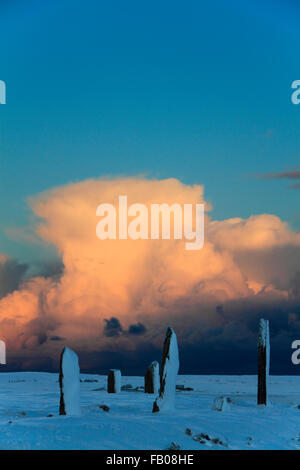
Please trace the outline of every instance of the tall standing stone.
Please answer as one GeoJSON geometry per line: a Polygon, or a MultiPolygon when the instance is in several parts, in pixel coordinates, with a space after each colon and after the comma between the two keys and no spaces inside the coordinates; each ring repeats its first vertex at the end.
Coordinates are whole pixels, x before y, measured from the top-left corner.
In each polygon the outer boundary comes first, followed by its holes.
{"type": "Polygon", "coordinates": [[[4,341],[2,340],[0,340],[0,364],[4,365],[5,363],[6,365],[6,345],[4,341]]]}
{"type": "Polygon", "coordinates": [[[159,389],[159,380],[160,382],[159,373],[159,365],[157,361],[155,361],[151,363],[147,369],[144,379],[144,389],[145,393],[154,394],[158,393],[159,389]]]}
{"type": "Polygon", "coordinates": [[[177,340],[175,332],[172,328],[168,327],[164,343],[162,361],[162,367],[160,377],[160,392],[153,405],[153,413],[163,410],[168,410],[174,407],[176,387],[176,381],[179,368],[179,361],[177,340]]]}
{"type": "Polygon", "coordinates": [[[112,369],[109,372],[108,376],[107,385],[107,389],[108,393],[119,393],[121,390],[121,374],[120,370],[112,369]]]}
{"type": "Polygon", "coordinates": [[[75,352],[68,348],[64,347],[61,354],[60,361],[59,383],[60,387],[60,406],[59,411],[60,415],[80,415],[80,372],[78,358],[75,352]]]}
{"type": "Polygon", "coordinates": [[[270,354],[269,329],[269,320],[261,319],[259,323],[258,349],[258,379],[257,402],[258,405],[267,405],[267,383],[269,374],[270,354]]]}

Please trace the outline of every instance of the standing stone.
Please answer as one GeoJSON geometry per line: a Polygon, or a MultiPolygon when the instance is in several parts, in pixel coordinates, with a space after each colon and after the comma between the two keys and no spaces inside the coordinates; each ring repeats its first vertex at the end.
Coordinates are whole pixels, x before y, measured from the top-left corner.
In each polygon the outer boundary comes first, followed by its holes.
{"type": "Polygon", "coordinates": [[[258,405],[267,405],[267,384],[269,372],[270,354],[269,331],[269,321],[267,320],[261,319],[259,323],[258,351],[258,379],[257,402],[258,405]]]}
{"type": "Polygon", "coordinates": [[[145,393],[154,394],[158,393],[159,389],[159,365],[157,361],[153,361],[149,366],[146,372],[144,379],[144,389],[145,393]]]}
{"type": "Polygon", "coordinates": [[[168,410],[174,407],[176,387],[176,381],[179,368],[178,348],[176,335],[172,328],[168,327],[166,334],[163,350],[162,363],[162,367],[160,377],[160,392],[153,405],[153,413],[163,410],[168,410]]]}
{"type": "Polygon", "coordinates": [[[119,393],[121,390],[121,374],[120,370],[112,369],[111,368],[108,375],[107,388],[108,393],[119,393]]]}
{"type": "Polygon", "coordinates": [[[4,365],[5,363],[6,365],[6,345],[4,341],[0,340],[0,364],[4,365]]]}
{"type": "Polygon", "coordinates": [[[61,354],[60,361],[59,383],[60,387],[60,406],[59,411],[60,415],[80,415],[80,372],[78,358],[75,352],[68,348],[64,347],[61,354]]]}

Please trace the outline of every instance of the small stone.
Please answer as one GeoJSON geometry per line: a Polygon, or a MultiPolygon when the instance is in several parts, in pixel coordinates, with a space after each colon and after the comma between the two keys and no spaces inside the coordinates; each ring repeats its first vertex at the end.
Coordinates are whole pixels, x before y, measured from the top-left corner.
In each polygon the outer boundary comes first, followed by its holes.
{"type": "Polygon", "coordinates": [[[202,434],[194,436],[193,435],[193,440],[202,444],[206,444],[206,440],[204,438],[203,440],[202,434]]]}
{"type": "Polygon", "coordinates": [[[99,408],[106,412],[109,412],[110,408],[106,405],[100,405],[99,408]]]}
{"type": "Polygon", "coordinates": [[[213,440],[212,438],[212,442],[215,444],[223,445],[223,442],[218,438],[214,438],[213,440]]]}
{"type": "Polygon", "coordinates": [[[180,445],[179,445],[172,441],[170,445],[166,450],[180,450],[180,445]]]}
{"type": "Polygon", "coordinates": [[[125,384],[127,385],[123,385],[121,388],[121,390],[125,390],[124,391],[133,389],[133,386],[130,384],[125,384]]]}

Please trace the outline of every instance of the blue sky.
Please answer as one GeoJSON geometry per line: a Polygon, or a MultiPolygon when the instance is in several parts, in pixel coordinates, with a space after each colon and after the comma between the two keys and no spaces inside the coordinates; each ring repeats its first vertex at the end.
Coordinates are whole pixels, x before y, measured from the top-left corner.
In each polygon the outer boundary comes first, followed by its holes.
{"type": "Polygon", "coordinates": [[[0,12],[0,38],[1,50],[0,79],[7,83],[7,105],[0,107],[0,218],[1,222],[0,251],[24,261],[52,256],[42,248],[9,239],[3,229],[26,226],[31,216],[25,198],[54,186],[98,176],[143,174],[157,178],[175,177],[186,183],[204,184],[206,199],[213,204],[213,218],[246,217],[252,214],[273,213],[290,223],[293,228],[300,229],[299,204],[300,191],[287,189],[288,181],[256,179],[257,174],[299,170],[300,132],[300,106],[291,105],[291,82],[300,78],[298,45],[300,38],[299,21],[300,7],[297,1],[248,1],[220,0],[213,2],[187,1],[115,2],[64,0],[1,1],[0,12]]]}

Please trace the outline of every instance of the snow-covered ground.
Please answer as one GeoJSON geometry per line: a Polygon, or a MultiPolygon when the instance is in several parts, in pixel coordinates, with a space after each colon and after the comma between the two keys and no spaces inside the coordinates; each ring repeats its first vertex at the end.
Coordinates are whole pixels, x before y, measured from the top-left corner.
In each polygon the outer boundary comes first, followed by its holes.
{"type": "Polygon", "coordinates": [[[202,449],[300,449],[300,411],[297,407],[300,403],[300,376],[270,376],[269,396],[271,403],[268,407],[256,406],[256,390],[257,378],[253,376],[178,376],[177,384],[194,389],[190,391],[177,391],[174,411],[151,414],[154,396],[134,389],[143,385],[143,377],[122,377],[122,386],[129,384],[133,387],[116,395],[106,393],[106,377],[95,375],[81,374],[81,416],[59,416],[59,391],[58,374],[38,373],[0,373],[0,449],[151,449],[158,450],[167,449],[173,442],[183,450],[202,449]],[[230,398],[230,403],[224,412],[212,411],[213,399],[222,395],[230,398]],[[101,405],[109,406],[109,411],[103,411],[101,405]]]}

